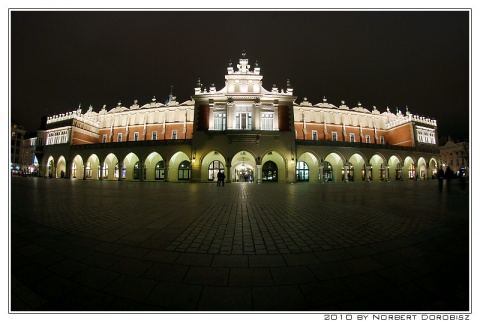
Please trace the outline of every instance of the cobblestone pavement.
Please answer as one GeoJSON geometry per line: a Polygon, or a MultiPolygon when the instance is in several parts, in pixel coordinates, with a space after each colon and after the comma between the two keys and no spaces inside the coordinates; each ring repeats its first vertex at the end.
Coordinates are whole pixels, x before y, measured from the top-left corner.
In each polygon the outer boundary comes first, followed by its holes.
{"type": "Polygon", "coordinates": [[[311,184],[266,184],[232,183],[221,187],[211,184],[182,184],[176,183],[92,181],[13,177],[10,181],[10,311],[72,311],[79,312],[102,311],[236,311],[288,312],[293,311],[403,311],[449,311],[466,312],[470,310],[470,234],[469,189],[454,181],[439,190],[435,181],[378,182],[311,184]]]}

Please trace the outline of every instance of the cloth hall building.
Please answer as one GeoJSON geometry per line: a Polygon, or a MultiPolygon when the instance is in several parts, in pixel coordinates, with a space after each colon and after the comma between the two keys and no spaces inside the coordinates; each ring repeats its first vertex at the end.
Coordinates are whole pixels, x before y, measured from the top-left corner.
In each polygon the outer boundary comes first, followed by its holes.
{"type": "Polygon", "coordinates": [[[400,111],[393,113],[388,109],[382,113],[374,107],[371,111],[360,104],[352,108],[342,102],[337,106],[324,99],[315,105],[304,99],[298,104],[289,80],[285,90],[274,86],[269,90],[263,88],[259,65],[252,67],[244,53],[236,67],[228,66],[223,89],[218,89],[213,85],[205,87],[198,81],[190,100],[180,104],[172,94],[164,105],[154,98],[141,106],[137,100],[129,107],[121,105],[107,110],[106,106],[96,113],[90,105],[87,111],[77,110],[47,117],[42,158],[40,162],[40,175],[59,178],[99,180],[119,180],[186,182],[216,182],[218,171],[224,172],[226,182],[268,182],[291,183],[297,182],[386,181],[416,179],[423,180],[435,178],[439,159],[437,125],[435,120],[400,111]]]}

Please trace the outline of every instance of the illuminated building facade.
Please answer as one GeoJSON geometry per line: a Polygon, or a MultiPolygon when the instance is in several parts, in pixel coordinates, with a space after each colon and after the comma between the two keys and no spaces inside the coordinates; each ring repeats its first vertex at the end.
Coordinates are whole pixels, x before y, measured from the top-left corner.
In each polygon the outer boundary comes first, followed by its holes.
{"type": "Polygon", "coordinates": [[[218,91],[214,85],[204,86],[198,81],[190,100],[180,104],[172,94],[164,105],[153,98],[151,102],[141,105],[136,100],[129,108],[120,104],[108,110],[105,105],[98,113],[90,106],[84,114],[80,107],[74,111],[48,117],[43,158],[40,169],[44,176],[61,177],[73,179],[158,181],[183,182],[214,182],[219,171],[225,172],[227,182],[276,182],[287,183],[302,182],[406,180],[411,179],[434,179],[439,161],[437,125],[435,120],[413,115],[409,111],[392,113],[389,109],[382,113],[374,106],[371,111],[360,104],[352,108],[342,102],[338,107],[324,99],[321,103],[313,105],[305,98],[298,104],[289,80],[283,90],[274,85],[271,90],[264,89],[258,63],[252,68],[243,53],[236,67],[229,65],[225,77],[225,86],[218,91]]]}

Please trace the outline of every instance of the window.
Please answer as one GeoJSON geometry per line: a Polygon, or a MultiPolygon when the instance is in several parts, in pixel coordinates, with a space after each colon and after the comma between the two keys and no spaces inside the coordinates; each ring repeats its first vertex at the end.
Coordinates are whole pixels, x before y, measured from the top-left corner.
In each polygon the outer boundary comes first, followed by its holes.
{"type": "Polygon", "coordinates": [[[350,142],[355,142],[355,134],[354,133],[350,133],[350,142]]]}
{"type": "Polygon", "coordinates": [[[316,130],[312,130],[312,140],[318,140],[318,135],[316,130]]]}
{"type": "Polygon", "coordinates": [[[87,162],[86,168],[85,170],[85,174],[86,178],[92,178],[92,171],[91,162],[87,162]]]}
{"type": "Polygon", "coordinates": [[[370,139],[370,135],[366,135],[366,143],[371,143],[370,139]]]}
{"type": "Polygon", "coordinates": [[[109,175],[108,169],[108,165],[105,161],[104,163],[103,170],[103,177],[104,179],[108,179],[108,173],[109,175]]]}
{"type": "Polygon", "coordinates": [[[164,180],[165,178],[165,164],[163,160],[162,160],[158,162],[155,167],[155,180],[164,180]]]}
{"type": "Polygon", "coordinates": [[[177,139],[177,130],[173,130],[172,132],[172,136],[171,139],[177,139]]]}
{"type": "Polygon", "coordinates": [[[102,143],[106,143],[107,137],[107,136],[105,133],[102,137],[102,143]]]}
{"type": "Polygon", "coordinates": [[[214,130],[222,131],[226,129],[226,112],[215,112],[214,115],[214,130]]]}
{"type": "Polygon", "coordinates": [[[261,129],[264,130],[273,130],[273,113],[262,113],[261,118],[262,116],[262,122],[261,129]]]}
{"type": "Polygon", "coordinates": [[[252,124],[252,113],[250,112],[237,112],[235,118],[235,128],[238,129],[247,130],[251,130],[252,124]]]}
{"type": "Polygon", "coordinates": [[[138,141],[139,136],[139,132],[134,132],[134,141],[138,141]]]}
{"type": "Polygon", "coordinates": [[[186,160],[181,162],[178,168],[178,180],[190,180],[190,170],[191,170],[189,161],[186,160]]]}
{"type": "Polygon", "coordinates": [[[221,161],[217,160],[211,162],[208,169],[208,180],[211,181],[216,181],[218,172],[220,171],[224,171],[224,165],[221,161]]]}
{"type": "Polygon", "coordinates": [[[337,141],[337,133],[336,132],[332,132],[332,141],[337,141]]]}
{"type": "Polygon", "coordinates": [[[155,132],[152,132],[152,140],[157,140],[157,131],[153,131],[155,132]]]}
{"type": "Polygon", "coordinates": [[[382,135],[380,138],[380,144],[385,144],[384,138],[382,135]]]}
{"type": "Polygon", "coordinates": [[[122,142],[122,133],[118,133],[117,136],[117,142],[122,142]]]}
{"type": "Polygon", "coordinates": [[[303,161],[299,161],[298,163],[297,161],[297,166],[296,171],[297,181],[309,181],[309,168],[307,163],[303,161]]]}
{"type": "Polygon", "coordinates": [[[271,182],[277,182],[278,178],[277,174],[278,172],[278,168],[276,164],[272,161],[268,161],[263,165],[262,170],[262,181],[271,182]]]}

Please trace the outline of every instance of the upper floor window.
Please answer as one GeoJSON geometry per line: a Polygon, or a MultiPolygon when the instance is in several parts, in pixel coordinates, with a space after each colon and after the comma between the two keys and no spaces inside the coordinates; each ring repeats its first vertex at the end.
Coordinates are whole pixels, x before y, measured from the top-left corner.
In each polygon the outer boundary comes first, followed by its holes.
{"type": "Polygon", "coordinates": [[[157,131],[153,131],[155,132],[152,132],[152,140],[157,140],[157,131]]]}
{"type": "Polygon", "coordinates": [[[354,133],[350,133],[350,142],[355,142],[355,134],[354,133]]]}
{"type": "Polygon", "coordinates": [[[172,133],[171,139],[177,139],[177,130],[173,130],[172,133]]]}
{"type": "Polygon", "coordinates": [[[237,112],[235,116],[235,127],[236,129],[247,130],[251,130],[252,126],[252,113],[250,112],[237,112]]]}
{"type": "Polygon", "coordinates": [[[312,140],[318,140],[318,135],[316,130],[312,130],[312,140]]]}
{"type": "Polygon", "coordinates": [[[366,143],[371,143],[370,139],[370,135],[366,135],[366,143]]]}
{"type": "Polygon", "coordinates": [[[214,130],[222,131],[226,129],[226,112],[222,111],[224,112],[215,112],[214,115],[214,130]]]}
{"type": "Polygon", "coordinates": [[[265,112],[261,114],[262,120],[261,129],[264,130],[273,130],[273,113],[265,113],[265,112]]]}
{"type": "Polygon", "coordinates": [[[122,142],[122,133],[118,133],[117,136],[117,142],[122,142]]]}
{"type": "Polygon", "coordinates": [[[381,136],[380,139],[380,144],[385,144],[385,141],[383,136],[381,136]]]}
{"type": "Polygon", "coordinates": [[[337,141],[337,133],[336,132],[332,132],[332,141],[337,141]]]}
{"type": "Polygon", "coordinates": [[[134,132],[134,141],[138,141],[139,137],[139,132],[134,132]]]}
{"type": "Polygon", "coordinates": [[[102,143],[106,143],[107,139],[107,135],[105,134],[103,134],[102,139],[102,143]]]}

